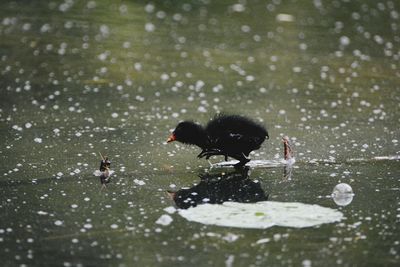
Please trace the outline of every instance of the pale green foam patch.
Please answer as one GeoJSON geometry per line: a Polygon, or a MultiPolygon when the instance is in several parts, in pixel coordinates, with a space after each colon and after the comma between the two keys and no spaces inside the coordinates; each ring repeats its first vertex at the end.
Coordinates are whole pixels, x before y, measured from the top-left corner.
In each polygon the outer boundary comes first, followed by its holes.
{"type": "Polygon", "coordinates": [[[222,204],[203,204],[183,210],[179,210],[179,214],[188,220],[204,224],[231,227],[245,228],[264,229],[274,226],[278,226],[300,228],[317,226],[322,224],[329,223],[338,222],[342,220],[343,216],[341,212],[334,209],[324,207],[317,205],[313,205],[295,202],[285,202],[263,201],[264,202],[249,203],[226,202],[222,204]]]}

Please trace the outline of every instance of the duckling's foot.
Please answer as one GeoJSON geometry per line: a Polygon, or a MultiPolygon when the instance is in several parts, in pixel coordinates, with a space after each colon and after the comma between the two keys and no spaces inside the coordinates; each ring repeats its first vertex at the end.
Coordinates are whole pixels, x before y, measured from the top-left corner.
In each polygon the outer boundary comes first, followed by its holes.
{"type": "Polygon", "coordinates": [[[247,163],[251,160],[246,158],[244,159],[243,159],[234,165],[235,168],[241,168],[245,167],[246,163],[247,163]]]}

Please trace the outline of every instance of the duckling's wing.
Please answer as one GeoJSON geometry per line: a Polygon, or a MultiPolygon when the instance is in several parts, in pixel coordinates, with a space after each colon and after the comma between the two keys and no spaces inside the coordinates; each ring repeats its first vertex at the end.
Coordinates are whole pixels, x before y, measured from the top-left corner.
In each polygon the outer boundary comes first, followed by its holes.
{"type": "Polygon", "coordinates": [[[214,138],[215,142],[213,146],[229,153],[243,153],[247,155],[252,151],[259,148],[261,144],[265,139],[259,137],[244,135],[246,134],[236,133],[231,131],[229,132],[224,132],[223,134],[219,134],[218,138],[214,138]]]}

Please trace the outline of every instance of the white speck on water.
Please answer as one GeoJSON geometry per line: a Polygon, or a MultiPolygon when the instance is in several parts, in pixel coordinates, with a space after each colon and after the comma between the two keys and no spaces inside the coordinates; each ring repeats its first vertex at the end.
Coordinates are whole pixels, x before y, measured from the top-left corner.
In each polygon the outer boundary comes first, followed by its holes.
{"type": "Polygon", "coordinates": [[[311,267],[312,265],[312,264],[311,260],[305,259],[307,260],[303,260],[302,262],[302,266],[305,267],[311,267]]]}
{"type": "Polygon", "coordinates": [[[119,114],[114,112],[114,113],[111,114],[112,118],[116,118],[120,115],[119,114]]]}
{"type": "Polygon", "coordinates": [[[300,43],[299,45],[299,49],[302,50],[307,50],[307,44],[304,43],[300,43]]]}
{"type": "Polygon", "coordinates": [[[282,235],[278,233],[276,234],[274,234],[273,237],[274,241],[279,241],[282,237],[282,235]]]}
{"type": "Polygon", "coordinates": [[[264,239],[260,239],[256,241],[256,244],[262,244],[270,242],[271,239],[269,238],[262,238],[264,239]]]}
{"type": "Polygon", "coordinates": [[[247,25],[242,25],[241,28],[242,31],[246,33],[251,31],[251,27],[247,25]]]}
{"type": "Polygon", "coordinates": [[[346,46],[350,44],[350,38],[346,36],[341,36],[340,39],[340,44],[344,46],[346,46]]]}
{"type": "Polygon", "coordinates": [[[276,16],[276,20],[279,22],[293,22],[295,19],[293,15],[289,14],[288,14],[281,13],[276,16]]]}
{"type": "Polygon", "coordinates": [[[134,62],[134,67],[136,71],[141,71],[142,69],[142,64],[138,62],[136,62],[135,64],[134,62]]]}
{"type": "Polygon", "coordinates": [[[161,79],[161,80],[165,81],[169,80],[170,76],[168,74],[164,73],[163,74],[162,73],[160,77],[161,79]]]}
{"type": "Polygon", "coordinates": [[[162,19],[164,19],[166,16],[166,12],[165,12],[161,10],[156,13],[157,18],[162,19]]]}
{"type": "Polygon", "coordinates": [[[59,220],[57,220],[53,223],[57,226],[59,226],[63,225],[63,221],[59,220]]]}
{"type": "Polygon", "coordinates": [[[172,214],[176,212],[176,208],[172,206],[170,206],[163,209],[165,212],[166,212],[170,214],[172,214]]]}
{"type": "Polygon", "coordinates": [[[134,183],[141,186],[146,184],[143,180],[135,179],[134,178],[134,183]]]}
{"type": "Polygon", "coordinates": [[[246,8],[243,4],[237,3],[238,4],[234,4],[232,7],[232,10],[235,12],[244,12],[246,8]]]}
{"type": "Polygon", "coordinates": [[[266,93],[267,91],[267,89],[263,87],[262,87],[259,89],[260,93],[266,93]]]}
{"type": "Polygon", "coordinates": [[[145,24],[145,30],[148,32],[154,32],[155,30],[155,25],[149,22],[145,24]]]}
{"type": "Polygon", "coordinates": [[[17,125],[13,125],[12,128],[13,129],[18,131],[22,131],[23,130],[22,127],[21,127],[17,125]]]}
{"type": "Polygon", "coordinates": [[[71,207],[72,208],[74,209],[78,208],[78,205],[76,204],[72,204],[71,207]]]}
{"type": "Polygon", "coordinates": [[[294,66],[296,67],[292,67],[294,68],[292,69],[294,73],[300,73],[302,70],[302,68],[298,66],[294,66]]]}
{"type": "Polygon", "coordinates": [[[200,80],[196,81],[195,90],[197,91],[204,87],[205,83],[203,82],[205,81],[200,80]]]}
{"type": "Polygon", "coordinates": [[[246,76],[246,81],[251,82],[255,80],[255,77],[251,75],[247,75],[249,76],[246,76]]]}
{"type": "Polygon", "coordinates": [[[143,96],[137,95],[136,97],[135,95],[135,100],[142,102],[144,102],[145,98],[143,96]]]}
{"type": "Polygon", "coordinates": [[[239,235],[237,235],[232,233],[228,233],[223,237],[222,238],[222,239],[230,243],[234,242],[239,239],[239,235]]]}
{"type": "Polygon", "coordinates": [[[34,137],[34,142],[38,143],[42,143],[43,139],[42,141],[42,138],[36,137],[35,139],[34,137]]]}
{"type": "Polygon", "coordinates": [[[30,127],[31,129],[32,125],[30,122],[26,122],[28,123],[25,123],[25,128],[29,129],[30,127]]]}
{"type": "Polygon", "coordinates": [[[24,23],[22,27],[23,30],[25,31],[29,31],[31,28],[31,24],[29,23],[24,23]]]}
{"type": "Polygon", "coordinates": [[[152,4],[150,3],[145,6],[145,11],[148,13],[153,13],[155,9],[155,6],[152,4]]]}
{"type": "Polygon", "coordinates": [[[205,113],[207,112],[207,109],[203,106],[199,106],[197,110],[200,112],[205,113]]]}
{"type": "Polygon", "coordinates": [[[235,255],[229,255],[225,262],[225,266],[227,267],[231,267],[235,265],[232,264],[234,263],[235,255]]]}
{"type": "Polygon", "coordinates": [[[87,202],[91,200],[90,199],[89,197],[85,197],[84,200],[85,201],[87,202]]]}
{"type": "Polygon", "coordinates": [[[169,215],[165,214],[161,216],[160,217],[156,222],[156,224],[161,224],[159,225],[167,226],[172,223],[173,220],[171,216],[169,215]]]}
{"type": "Polygon", "coordinates": [[[40,211],[38,211],[37,214],[40,215],[48,215],[48,212],[40,211]]]}
{"type": "Polygon", "coordinates": [[[118,225],[117,224],[114,224],[110,225],[110,228],[113,229],[117,229],[118,227],[118,225]]]}

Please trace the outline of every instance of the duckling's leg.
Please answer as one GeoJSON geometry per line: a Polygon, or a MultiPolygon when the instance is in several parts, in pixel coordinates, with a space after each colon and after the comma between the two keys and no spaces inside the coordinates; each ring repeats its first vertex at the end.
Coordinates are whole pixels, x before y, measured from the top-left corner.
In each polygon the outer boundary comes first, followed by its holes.
{"type": "Polygon", "coordinates": [[[240,153],[240,154],[233,156],[231,157],[233,157],[238,160],[239,160],[239,163],[235,164],[234,167],[236,168],[240,168],[244,166],[246,166],[244,165],[250,161],[250,159],[246,157],[243,153],[240,153]]]}
{"type": "Polygon", "coordinates": [[[222,154],[220,150],[216,149],[211,149],[213,150],[206,150],[201,152],[198,156],[199,158],[206,157],[206,159],[208,159],[212,156],[216,155],[220,155],[222,154]]]}
{"type": "Polygon", "coordinates": [[[197,157],[200,158],[204,157],[204,154],[208,153],[208,150],[202,150],[198,155],[197,157]]]}
{"type": "Polygon", "coordinates": [[[215,151],[215,152],[207,154],[206,158],[207,160],[212,156],[222,155],[222,153],[220,152],[215,151]]]}

